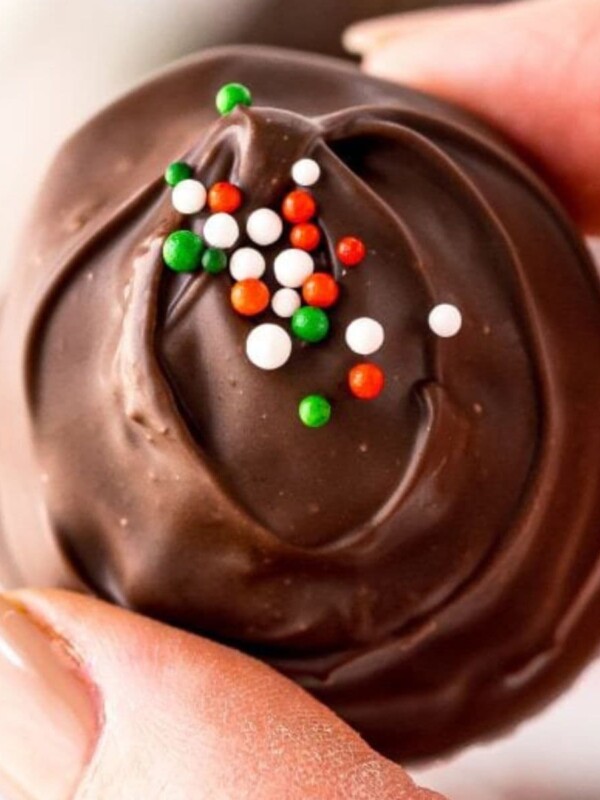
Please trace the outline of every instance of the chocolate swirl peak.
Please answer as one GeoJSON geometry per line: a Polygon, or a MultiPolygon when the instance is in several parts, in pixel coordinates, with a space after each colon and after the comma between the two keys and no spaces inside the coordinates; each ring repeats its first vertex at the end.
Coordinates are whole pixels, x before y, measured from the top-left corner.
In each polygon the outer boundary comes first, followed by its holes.
{"type": "MultiPolygon", "coordinates": [[[[197,56],[160,75],[97,116],[65,145],[50,171],[26,235],[27,259],[18,265],[1,321],[0,358],[3,368],[0,498],[4,547],[16,581],[78,583],[106,598],[237,646],[268,660],[335,708],[381,750],[398,757],[431,755],[507,726],[552,696],[575,675],[598,643],[600,602],[600,426],[600,297],[598,282],[583,245],[549,191],[493,134],[459,111],[412,91],[370,79],[337,62],[264,49],[228,49],[197,56]],[[315,258],[318,269],[335,275],[341,290],[327,339],[312,346],[295,339],[290,358],[279,370],[261,371],[246,356],[246,339],[258,323],[232,311],[230,275],[178,274],[165,268],[161,251],[166,235],[183,226],[201,233],[207,214],[181,219],[162,177],[166,164],[183,159],[205,186],[227,180],[243,189],[244,205],[235,213],[246,247],[245,221],[256,208],[275,208],[293,187],[291,168],[302,157],[316,160],[322,172],[314,192],[322,241],[315,258]],[[351,397],[345,376],[358,359],[344,341],[348,324],[364,316],[382,323],[386,340],[373,359],[386,375],[385,390],[370,403],[351,397]],[[220,85],[237,79],[251,87],[255,104],[219,118],[212,100],[220,85]],[[440,302],[460,308],[463,326],[454,338],[437,338],[428,327],[428,314],[440,302]],[[298,400],[317,391],[331,402],[331,420],[316,430],[298,421],[298,400]],[[342,270],[334,247],[348,233],[363,239],[368,253],[358,268],[342,270]]],[[[277,288],[271,267],[288,234],[264,249],[269,290],[277,288]]],[[[268,309],[258,321],[288,326],[268,309]]]]}

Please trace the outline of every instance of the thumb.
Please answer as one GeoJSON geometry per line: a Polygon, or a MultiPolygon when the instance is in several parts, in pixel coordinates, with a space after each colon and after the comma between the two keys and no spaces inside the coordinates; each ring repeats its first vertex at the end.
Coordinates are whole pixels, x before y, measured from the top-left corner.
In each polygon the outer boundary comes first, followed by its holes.
{"type": "Polygon", "coordinates": [[[600,94],[600,63],[597,56],[600,46],[600,7],[597,0],[530,0],[496,6],[417,13],[368,21],[350,28],[344,36],[347,48],[363,55],[363,68],[371,74],[407,83],[432,92],[457,103],[486,119],[502,131],[543,171],[567,204],[579,223],[590,233],[600,232],[600,110],[597,99],[600,94]]]}
{"type": "Polygon", "coordinates": [[[268,667],[240,653],[95,600],[69,593],[28,591],[0,600],[0,795],[7,800],[42,800],[144,798],[239,800],[243,798],[305,800],[356,799],[433,800],[440,797],[416,787],[403,770],[375,753],[334,714],[268,667]]]}

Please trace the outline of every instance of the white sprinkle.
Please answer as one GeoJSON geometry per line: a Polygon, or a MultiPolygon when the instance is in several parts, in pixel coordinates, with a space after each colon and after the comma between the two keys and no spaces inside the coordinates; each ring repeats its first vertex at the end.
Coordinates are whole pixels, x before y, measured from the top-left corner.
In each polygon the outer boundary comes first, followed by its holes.
{"type": "Polygon", "coordinates": [[[381,348],[383,344],[385,336],[383,327],[380,323],[373,319],[368,317],[354,319],[347,327],[345,337],[348,347],[354,352],[361,355],[371,355],[381,348]]]}
{"type": "Polygon", "coordinates": [[[179,182],[172,190],[172,204],[177,211],[183,214],[194,214],[200,212],[205,206],[207,194],[205,187],[201,182],[193,179],[186,179],[179,182]]]}
{"type": "Polygon", "coordinates": [[[294,163],[291,173],[295,183],[301,186],[312,186],[319,180],[321,173],[320,165],[314,160],[309,158],[303,158],[294,163]]]}
{"type": "Polygon", "coordinates": [[[282,286],[290,288],[299,288],[304,282],[314,271],[314,260],[306,251],[294,248],[290,248],[282,251],[275,259],[274,264],[274,271],[276,279],[282,286]]]}
{"type": "Polygon", "coordinates": [[[292,317],[294,313],[301,305],[301,299],[299,294],[294,289],[288,288],[281,288],[274,293],[272,299],[272,309],[276,315],[282,318],[288,318],[292,317]]]}
{"type": "Polygon", "coordinates": [[[460,330],[462,326],[462,317],[461,313],[457,307],[451,304],[444,303],[436,306],[431,310],[428,319],[428,323],[431,330],[438,336],[444,338],[449,338],[455,336],[460,330]]]}
{"type": "Polygon", "coordinates": [[[264,370],[274,370],[284,365],[288,360],[292,351],[292,343],[290,335],[280,326],[270,323],[263,323],[252,330],[246,340],[246,354],[251,363],[264,370]]]}
{"type": "Polygon", "coordinates": [[[233,247],[239,238],[239,227],[234,217],[229,214],[223,212],[219,212],[208,217],[205,223],[203,233],[204,238],[209,245],[216,248],[223,248],[225,249],[233,247]]]}
{"type": "Polygon", "coordinates": [[[229,264],[230,273],[235,280],[239,281],[251,278],[259,278],[265,273],[266,264],[264,256],[256,249],[249,247],[242,247],[235,251],[231,256],[229,264]]]}
{"type": "Polygon", "coordinates": [[[267,208],[260,208],[251,213],[247,221],[247,233],[250,239],[257,244],[263,246],[271,245],[279,239],[283,230],[283,223],[279,215],[271,209],[267,208]]]}

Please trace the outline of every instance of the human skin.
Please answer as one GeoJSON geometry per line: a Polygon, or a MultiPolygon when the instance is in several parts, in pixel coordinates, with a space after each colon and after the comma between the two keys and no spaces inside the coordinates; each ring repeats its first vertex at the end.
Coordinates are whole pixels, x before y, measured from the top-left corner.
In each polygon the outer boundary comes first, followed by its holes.
{"type": "Polygon", "coordinates": [[[0,796],[5,800],[121,800],[127,798],[178,800],[377,800],[443,800],[439,795],[417,788],[401,768],[377,754],[335,715],[277,672],[241,653],[89,597],[58,591],[27,591],[0,600],[0,796]]]}
{"type": "MultiPolygon", "coordinates": [[[[111,800],[124,797],[275,800],[280,798],[433,800],[441,796],[416,787],[401,768],[380,757],[331,712],[267,667],[243,655],[96,600],[62,592],[25,592],[0,603],[0,793],[9,800],[81,798],[111,800]],[[42,653],[46,639],[61,653],[61,664],[72,660],[64,686],[66,700],[47,702],[44,678],[14,653],[42,653]],[[60,720],[65,742],[53,764],[53,774],[38,781],[30,753],[40,757],[60,720]],[[27,715],[19,694],[26,690],[31,711],[27,715]],[[29,777],[17,774],[19,768],[29,771],[29,777]],[[78,726],[73,715],[85,717],[78,726]]],[[[600,3],[596,0],[533,0],[497,7],[422,13],[370,21],[347,31],[346,46],[362,56],[365,71],[434,92],[477,113],[502,130],[549,179],[586,233],[600,233],[600,61],[600,3]]]]}
{"type": "Polygon", "coordinates": [[[376,19],[350,27],[343,36],[347,49],[361,56],[363,69],[370,74],[423,89],[465,107],[498,128],[548,179],[585,233],[600,234],[600,107],[597,99],[600,93],[600,62],[597,56],[600,43],[600,5],[597,0],[529,0],[491,7],[485,6],[422,12],[376,19]]]}

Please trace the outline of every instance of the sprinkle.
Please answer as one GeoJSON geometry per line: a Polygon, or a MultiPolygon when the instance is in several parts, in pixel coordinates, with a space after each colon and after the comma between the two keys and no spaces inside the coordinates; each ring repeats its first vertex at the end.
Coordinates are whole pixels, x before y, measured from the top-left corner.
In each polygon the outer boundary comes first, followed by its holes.
{"type": "Polygon", "coordinates": [[[354,396],[360,399],[369,400],[374,399],[381,394],[385,383],[385,377],[381,368],[374,364],[370,363],[362,363],[353,367],[348,374],[348,383],[350,390],[354,396]]]}
{"type": "Polygon", "coordinates": [[[248,247],[241,247],[232,253],[229,266],[231,275],[235,280],[240,281],[249,278],[260,278],[264,274],[266,267],[265,257],[256,249],[248,247]]]}
{"type": "Polygon", "coordinates": [[[205,271],[211,274],[218,274],[227,268],[227,256],[224,251],[216,248],[208,248],[204,253],[202,257],[202,266],[205,271]]]}
{"type": "Polygon", "coordinates": [[[309,306],[303,306],[296,311],[292,316],[291,325],[293,333],[301,340],[311,343],[317,343],[323,340],[328,334],[330,325],[328,316],[322,309],[309,306]]]}
{"type": "Polygon", "coordinates": [[[234,309],[240,314],[244,316],[255,316],[261,313],[268,307],[270,299],[270,294],[266,284],[255,278],[248,278],[234,284],[231,290],[231,302],[234,309]]]}
{"type": "Polygon", "coordinates": [[[385,336],[383,327],[380,323],[373,319],[368,317],[354,319],[347,327],[345,337],[348,347],[354,352],[361,355],[371,355],[381,348],[383,344],[385,336]]]}
{"type": "Polygon", "coordinates": [[[174,162],[169,165],[165,171],[164,176],[165,181],[168,185],[173,187],[182,181],[191,177],[193,173],[191,166],[184,162],[174,162]]]}
{"type": "Polygon", "coordinates": [[[317,210],[315,201],[312,195],[304,190],[298,189],[289,193],[284,199],[282,205],[282,216],[289,222],[294,224],[307,222],[315,216],[317,210]]]}
{"type": "Polygon", "coordinates": [[[315,273],[308,278],[304,283],[302,289],[302,293],[304,300],[309,306],[313,306],[321,308],[327,308],[333,305],[337,302],[340,290],[339,285],[333,277],[327,273],[315,273]]]}
{"type": "Polygon", "coordinates": [[[185,179],[177,183],[172,192],[172,203],[175,209],[182,214],[195,214],[201,211],[205,206],[207,194],[204,185],[199,181],[192,179],[185,179]]]}
{"type": "Polygon", "coordinates": [[[290,318],[301,305],[301,298],[296,290],[289,288],[281,288],[273,294],[271,306],[274,313],[281,318],[290,318]]]}
{"type": "Polygon", "coordinates": [[[336,255],[340,262],[346,266],[352,267],[357,265],[365,258],[366,252],[366,248],[362,240],[354,236],[345,236],[339,240],[336,246],[336,255]]]}
{"type": "Polygon", "coordinates": [[[433,333],[442,338],[449,338],[455,336],[460,330],[462,326],[462,317],[461,313],[457,307],[451,304],[444,303],[436,306],[431,310],[428,319],[429,326],[433,333]]]}
{"type": "Polygon", "coordinates": [[[319,228],[313,223],[300,223],[295,225],[290,232],[290,241],[293,247],[308,251],[313,251],[319,246],[321,239],[321,233],[319,228]]]}
{"type": "Polygon", "coordinates": [[[237,222],[231,215],[221,212],[211,216],[206,220],[203,231],[204,237],[208,244],[214,247],[227,249],[233,247],[239,238],[239,227],[237,222]]]}
{"type": "Polygon", "coordinates": [[[165,264],[171,269],[177,272],[192,272],[196,270],[200,267],[202,254],[205,248],[204,242],[201,237],[191,231],[182,229],[172,232],[166,239],[163,245],[162,252],[165,264]]]}
{"type": "Polygon", "coordinates": [[[314,262],[312,257],[303,250],[294,248],[284,250],[275,258],[273,266],[275,276],[280,285],[290,288],[299,288],[304,282],[314,271],[314,262]]]}
{"type": "Polygon", "coordinates": [[[265,208],[259,208],[250,214],[248,218],[246,230],[249,237],[254,243],[263,246],[267,246],[276,242],[281,236],[283,229],[283,223],[279,215],[271,209],[265,208]]]}
{"type": "Polygon", "coordinates": [[[325,425],[329,422],[331,415],[331,404],[324,396],[317,394],[312,394],[303,398],[299,405],[298,411],[300,419],[305,426],[312,428],[319,428],[325,425]]]}
{"type": "Polygon", "coordinates": [[[252,105],[252,95],[248,88],[239,83],[229,83],[221,87],[216,96],[215,100],[217,111],[223,116],[228,114],[234,110],[237,106],[242,105],[248,107],[252,105]]]}
{"type": "Polygon", "coordinates": [[[295,162],[291,171],[292,178],[297,185],[304,186],[312,186],[320,179],[321,171],[319,164],[315,160],[308,158],[304,158],[295,162]]]}
{"type": "Polygon", "coordinates": [[[246,354],[251,363],[264,370],[273,370],[281,367],[289,360],[292,350],[292,341],[287,331],[275,324],[269,323],[263,323],[252,330],[246,339],[246,354]]]}
{"type": "Polygon", "coordinates": [[[229,213],[233,213],[239,209],[242,203],[242,193],[238,187],[228,182],[217,182],[209,189],[208,196],[208,203],[210,210],[214,213],[222,212],[229,213]]]}

